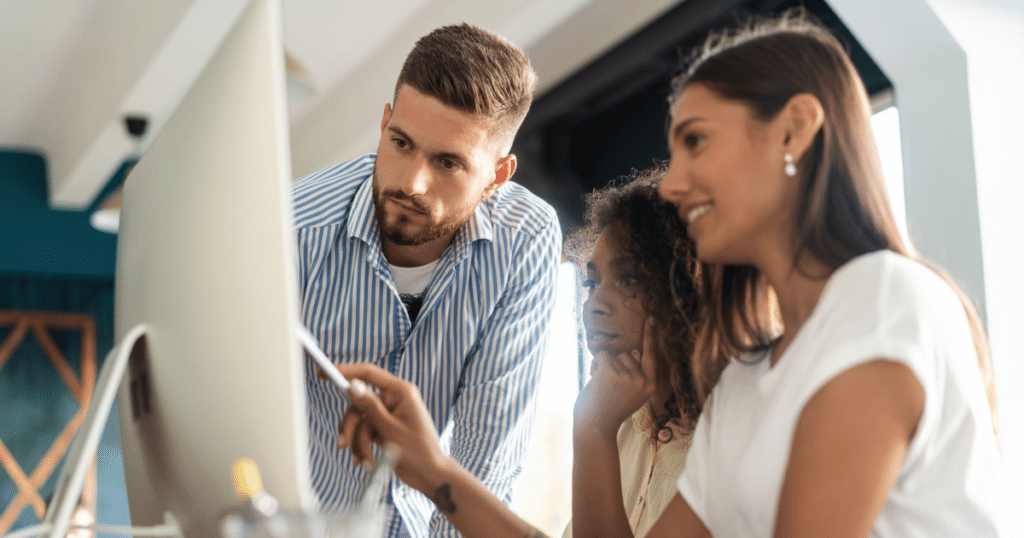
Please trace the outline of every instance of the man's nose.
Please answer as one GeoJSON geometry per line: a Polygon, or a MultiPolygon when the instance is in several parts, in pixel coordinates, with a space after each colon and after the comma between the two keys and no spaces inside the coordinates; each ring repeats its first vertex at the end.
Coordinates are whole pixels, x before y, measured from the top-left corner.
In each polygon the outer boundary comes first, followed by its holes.
{"type": "Polygon", "coordinates": [[[403,193],[411,196],[424,194],[430,181],[430,175],[429,164],[423,159],[416,159],[405,169],[400,187],[403,193]]]}

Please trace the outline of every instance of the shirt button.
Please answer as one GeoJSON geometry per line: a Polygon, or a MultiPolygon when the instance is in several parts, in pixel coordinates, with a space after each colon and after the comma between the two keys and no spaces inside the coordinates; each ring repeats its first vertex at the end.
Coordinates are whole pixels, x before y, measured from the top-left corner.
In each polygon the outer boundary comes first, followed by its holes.
{"type": "Polygon", "coordinates": [[[642,501],[643,497],[642,496],[638,496],[637,501],[638,506],[642,501]]]}

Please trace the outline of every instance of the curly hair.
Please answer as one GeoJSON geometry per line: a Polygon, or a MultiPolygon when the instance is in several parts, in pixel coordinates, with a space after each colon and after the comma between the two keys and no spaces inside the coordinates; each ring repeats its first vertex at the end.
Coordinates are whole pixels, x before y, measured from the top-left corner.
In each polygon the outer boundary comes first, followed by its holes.
{"type": "Polygon", "coordinates": [[[694,349],[699,314],[698,267],[693,241],[687,236],[685,223],[680,219],[675,206],[659,197],[657,187],[665,171],[665,165],[642,171],[636,171],[586,196],[586,225],[568,238],[565,249],[567,257],[579,267],[584,267],[601,233],[607,230],[617,246],[636,259],[641,276],[641,303],[645,311],[657,320],[654,330],[654,346],[659,384],[671,394],[663,411],[654,413],[655,431],[659,440],[671,440],[673,423],[686,432],[692,432],[702,408],[690,366],[690,356],[694,349]]]}

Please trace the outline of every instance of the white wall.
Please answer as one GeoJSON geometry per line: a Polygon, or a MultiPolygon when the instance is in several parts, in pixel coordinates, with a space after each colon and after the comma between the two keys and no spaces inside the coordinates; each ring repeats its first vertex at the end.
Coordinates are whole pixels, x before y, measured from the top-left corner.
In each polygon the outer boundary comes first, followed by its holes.
{"type": "Polygon", "coordinates": [[[1013,500],[1011,504],[1019,533],[1024,530],[1024,448],[1024,366],[1019,338],[1024,332],[1024,281],[1020,274],[1024,263],[1024,174],[1020,159],[1024,154],[1024,5],[1017,0],[928,0],[931,5],[966,52],[969,89],[986,289],[988,329],[994,365],[1001,422],[1002,444],[1013,500]]]}

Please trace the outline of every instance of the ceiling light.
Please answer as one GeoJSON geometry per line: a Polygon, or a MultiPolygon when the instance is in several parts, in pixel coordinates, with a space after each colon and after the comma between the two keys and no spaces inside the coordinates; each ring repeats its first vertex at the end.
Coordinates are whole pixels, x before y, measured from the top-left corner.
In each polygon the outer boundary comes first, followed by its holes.
{"type": "Polygon", "coordinates": [[[113,234],[117,233],[119,229],[120,208],[122,200],[122,189],[118,187],[104,202],[100,207],[90,215],[90,223],[93,228],[100,231],[113,234]]]}
{"type": "Polygon", "coordinates": [[[123,181],[127,178],[135,164],[141,156],[141,145],[142,139],[146,132],[148,121],[145,116],[129,115],[124,118],[126,131],[133,141],[132,162],[125,171],[121,186],[107,196],[101,205],[90,216],[90,225],[95,229],[106,233],[117,234],[119,227],[119,221],[123,192],[123,181]]]}

